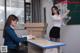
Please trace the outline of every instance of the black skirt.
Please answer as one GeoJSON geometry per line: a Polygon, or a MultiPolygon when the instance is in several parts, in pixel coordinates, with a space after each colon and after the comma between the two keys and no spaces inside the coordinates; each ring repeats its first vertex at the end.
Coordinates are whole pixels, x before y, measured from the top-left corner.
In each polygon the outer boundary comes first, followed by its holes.
{"type": "Polygon", "coordinates": [[[54,25],[50,31],[49,36],[51,38],[60,38],[60,27],[55,27],[54,25]]]}

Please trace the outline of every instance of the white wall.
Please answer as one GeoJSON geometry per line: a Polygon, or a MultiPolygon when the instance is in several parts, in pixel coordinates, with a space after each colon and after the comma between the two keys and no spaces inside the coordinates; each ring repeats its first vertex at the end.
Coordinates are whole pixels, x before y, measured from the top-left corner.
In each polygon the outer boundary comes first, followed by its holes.
{"type": "MultiPolygon", "coordinates": [[[[63,47],[63,53],[80,53],[80,45],[79,47],[80,43],[79,40],[80,42],[80,25],[69,25],[62,27],[61,32],[61,39],[63,39],[65,44],[67,45],[63,47]]],[[[49,32],[52,26],[51,23],[52,25],[51,12],[51,8],[52,4],[51,0],[42,0],[41,5],[42,3],[42,21],[44,17],[44,16],[43,12],[44,14],[43,8],[46,7],[46,16],[48,25],[47,30],[46,38],[49,39],[48,35],[49,37],[49,32]]]]}
{"type": "Polygon", "coordinates": [[[52,26],[52,23],[51,20],[52,22],[51,17],[51,8],[53,4],[51,0],[41,0],[42,2],[41,3],[42,7],[41,5],[42,14],[41,12],[42,18],[43,21],[44,19],[44,11],[43,11],[45,7],[46,9],[46,19],[48,20],[46,20],[48,24],[47,28],[47,32],[46,39],[47,37],[49,39],[48,35],[50,30],[52,26]]]}
{"type": "Polygon", "coordinates": [[[63,50],[64,50],[63,53],[80,53],[80,46],[79,48],[80,42],[79,43],[80,39],[80,25],[68,25],[70,26],[66,26],[61,29],[61,37],[64,41],[64,42],[66,45],[63,50]]]}
{"type": "Polygon", "coordinates": [[[3,40],[4,42],[3,35],[3,27],[4,27],[3,23],[0,23],[0,46],[3,45],[3,40]]]}
{"type": "Polygon", "coordinates": [[[3,35],[2,37],[3,32],[4,31],[0,30],[0,46],[3,45],[3,40],[4,42],[3,35]]]}

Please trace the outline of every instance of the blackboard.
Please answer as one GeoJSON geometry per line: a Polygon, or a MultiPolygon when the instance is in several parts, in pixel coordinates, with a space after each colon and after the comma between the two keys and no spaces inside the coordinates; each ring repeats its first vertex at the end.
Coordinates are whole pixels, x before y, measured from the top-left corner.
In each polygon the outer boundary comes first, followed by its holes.
{"type": "Polygon", "coordinates": [[[72,2],[68,4],[68,8],[70,11],[69,16],[71,16],[71,20],[67,23],[70,25],[73,25],[80,24],[80,1],[79,0],[77,1],[70,1],[72,2]]]}

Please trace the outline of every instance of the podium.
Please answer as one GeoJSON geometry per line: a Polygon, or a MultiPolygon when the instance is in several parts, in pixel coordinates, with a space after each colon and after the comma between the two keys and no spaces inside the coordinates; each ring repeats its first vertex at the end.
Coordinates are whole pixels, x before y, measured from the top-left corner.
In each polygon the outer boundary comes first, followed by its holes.
{"type": "Polygon", "coordinates": [[[27,33],[33,35],[37,37],[43,37],[44,31],[45,26],[44,23],[26,23],[26,25],[25,25],[27,33]]]}

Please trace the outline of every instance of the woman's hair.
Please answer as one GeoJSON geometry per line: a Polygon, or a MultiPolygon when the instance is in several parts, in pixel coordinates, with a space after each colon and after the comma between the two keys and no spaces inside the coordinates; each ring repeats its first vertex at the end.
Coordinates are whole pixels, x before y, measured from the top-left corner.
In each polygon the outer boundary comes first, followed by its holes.
{"type": "Polygon", "coordinates": [[[17,21],[18,21],[18,17],[12,14],[10,15],[9,16],[5,23],[3,33],[3,37],[5,37],[5,30],[7,26],[10,26],[11,22],[16,20],[17,21]]]}
{"type": "Polygon", "coordinates": [[[58,15],[59,15],[59,11],[58,7],[54,6],[52,6],[51,11],[52,11],[52,15],[54,15],[53,8],[55,8],[55,10],[56,10],[58,15]]]}

